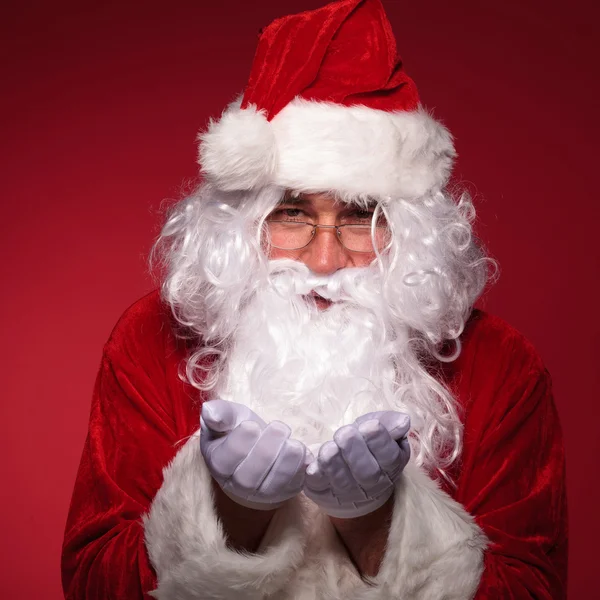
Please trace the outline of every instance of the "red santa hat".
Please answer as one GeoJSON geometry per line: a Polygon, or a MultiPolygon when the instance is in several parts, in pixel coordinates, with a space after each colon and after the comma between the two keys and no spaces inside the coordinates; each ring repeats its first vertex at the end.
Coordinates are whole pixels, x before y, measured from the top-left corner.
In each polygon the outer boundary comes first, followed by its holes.
{"type": "Polygon", "coordinates": [[[455,153],[450,133],[421,107],[415,83],[404,71],[390,24],[380,0],[339,0],[316,10],[279,18],[261,32],[248,84],[242,98],[228,107],[218,121],[211,122],[207,130],[199,135],[199,164],[206,179],[225,191],[249,190],[268,185],[275,185],[301,192],[333,192],[345,200],[368,197],[414,199],[443,188],[449,177],[455,153]]]}

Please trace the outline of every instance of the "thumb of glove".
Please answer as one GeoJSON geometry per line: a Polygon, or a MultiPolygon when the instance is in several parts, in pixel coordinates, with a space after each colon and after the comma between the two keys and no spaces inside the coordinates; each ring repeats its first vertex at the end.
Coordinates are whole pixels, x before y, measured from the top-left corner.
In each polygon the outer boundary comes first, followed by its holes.
{"type": "Polygon", "coordinates": [[[361,416],[356,419],[355,423],[359,426],[369,421],[378,421],[389,433],[393,440],[398,441],[408,434],[411,422],[409,415],[401,412],[388,410],[389,411],[381,411],[371,412],[361,416]]]}
{"type": "Polygon", "coordinates": [[[238,420],[238,416],[231,403],[218,399],[205,402],[202,406],[201,419],[206,427],[216,433],[226,433],[232,430],[237,424],[238,420]]]}
{"type": "Polygon", "coordinates": [[[265,427],[266,423],[248,407],[241,404],[220,399],[216,399],[205,402],[202,406],[201,417],[201,426],[204,426],[213,433],[218,434],[227,434],[244,421],[252,421],[257,423],[261,429],[265,427]]]}

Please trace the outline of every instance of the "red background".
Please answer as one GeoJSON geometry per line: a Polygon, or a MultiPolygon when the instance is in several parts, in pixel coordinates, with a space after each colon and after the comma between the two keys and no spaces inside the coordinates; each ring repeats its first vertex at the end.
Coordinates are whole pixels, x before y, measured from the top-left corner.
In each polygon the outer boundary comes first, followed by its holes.
{"type": "MultiPolygon", "coordinates": [[[[183,183],[196,175],[194,134],[242,89],[247,77],[259,28],[281,14],[320,6],[319,0],[223,0],[219,2],[131,0],[103,5],[23,2],[3,10],[2,120],[1,317],[2,344],[1,461],[2,598],[60,599],[59,557],[66,512],[85,434],[92,386],[104,341],[124,308],[153,286],[144,262],[159,225],[161,200],[181,196],[183,183]]],[[[419,85],[422,99],[455,132],[459,158],[457,177],[475,194],[479,211],[479,233],[502,267],[501,279],[484,298],[484,307],[509,321],[535,342],[552,373],[568,451],[571,533],[570,598],[588,598],[597,585],[596,541],[600,538],[597,423],[599,383],[595,342],[598,337],[598,199],[592,195],[592,177],[597,177],[597,16],[593,1],[550,2],[546,0],[387,2],[386,6],[407,68],[419,85]]]]}

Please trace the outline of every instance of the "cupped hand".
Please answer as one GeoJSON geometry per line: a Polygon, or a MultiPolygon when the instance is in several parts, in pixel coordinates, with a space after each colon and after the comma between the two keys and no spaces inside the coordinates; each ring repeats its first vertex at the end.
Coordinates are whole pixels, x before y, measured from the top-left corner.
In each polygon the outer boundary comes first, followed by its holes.
{"type": "Polygon", "coordinates": [[[321,507],[329,515],[342,518],[354,518],[370,513],[384,504],[392,495],[396,484],[410,457],[410,448],[407,436],[410,426],[410,419],[407,414],[395,411],[378,411],[361,416],[353,423],[337,430],[332,441],[328,441],[321,447],[317,457],[307,467],[304,494],[321,507]]]}
{"type": "Polygon", "coordinates": [[[240,504],[252,508],[266,510],[274,508],[298,494],[303,488],[306,467],[312,456],[301,442],[290,438],[291,430],[287,425],[279,421],[274,421],[268,424],[249,408],[237,403],[218,399],[206,402],[202,405],[200,438],[201,452],[210,473],[227,495],[240,504]]]}

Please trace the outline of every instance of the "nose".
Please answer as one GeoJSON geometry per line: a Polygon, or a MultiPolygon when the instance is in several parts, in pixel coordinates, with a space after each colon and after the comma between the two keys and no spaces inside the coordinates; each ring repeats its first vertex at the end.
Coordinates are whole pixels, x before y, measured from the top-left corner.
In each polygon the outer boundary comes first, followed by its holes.
{"type": "Polygon", "coordinates": [[[315,236],[311,243],[303,250],[300,259],[312,272],[325,275],[333,273],[340,269],[350,266],[350,259],[346,251],[337,238],[337,233],[335,228],[326,228],[318,227],[315,232],[315,236]]]}

